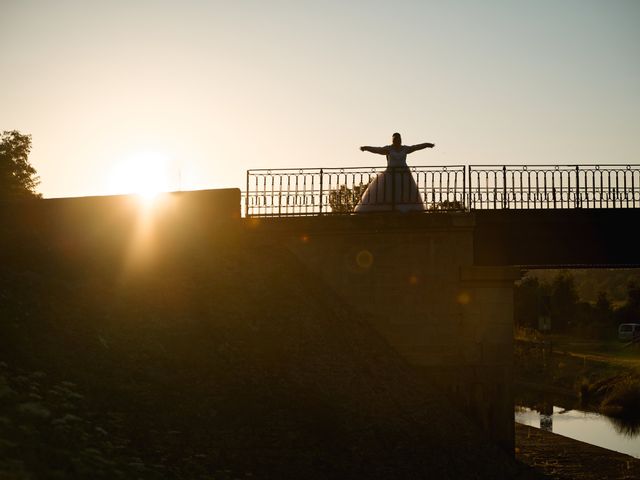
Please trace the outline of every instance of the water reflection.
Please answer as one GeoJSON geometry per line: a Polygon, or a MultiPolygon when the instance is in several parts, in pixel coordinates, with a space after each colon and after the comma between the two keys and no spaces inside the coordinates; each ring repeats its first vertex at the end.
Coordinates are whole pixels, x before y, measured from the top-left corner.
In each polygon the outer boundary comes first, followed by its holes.
{"type": "Polygon", "coordinates": [[[640,418],[625,418],[607,417],[608,419],[613,425],[615,429],[619,434],[627,436],[631,438],[638,436],[640,436],[640,418]]]}
{"type": "Polygon", "coordinates": [[[539,428],[605,448],[634,456],[640,459],[640,424],[631,424],[596,413],[583,411],[575,409],[565,409],[555,406],[551,406],[551,413],[526,407],[517,406],[515,416],[516,422],[539,428]]]}
{"type": "Polygon", "coordinates": [[[548,415],[540,413],[540,429],[545,430],[551,432],[553,432],[553,415],[548,415]]]}
{"type": "Polygon", "coordinates": [[[545,399],[539,406],[540,422],[540,426],[539,428],[546,431],[553,432],[553,403],[545,399]]]}

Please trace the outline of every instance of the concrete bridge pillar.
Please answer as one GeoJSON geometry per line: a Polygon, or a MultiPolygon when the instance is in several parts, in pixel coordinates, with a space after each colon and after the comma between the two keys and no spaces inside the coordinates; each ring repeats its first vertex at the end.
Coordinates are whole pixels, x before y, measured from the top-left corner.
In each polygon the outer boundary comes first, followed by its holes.
{"type": "Polygon", "coordinates": [[[372,215],[261,220],[265,227],[271,225],[269,237],[275,233],[308,267],[322,277],[324,282],[369,319],[372,325],[410,362],[441,388],[497,443],[512,453],[514,446],[514,417],[512,387],[513,309],[513,284],[520,275],[519,270],[511,267],[475,267],[473,250],[474,214],[456,213],[439,213],[431,215],[372,215]]]}
{"type": "Polygon", "coordinates": [[[452,342],[452,347],[457,346],[459,354],[439,366],[436,361],[427,367],[433,379],[455,399],[459,406],[487,432],[491,438],[508,451],[513,452],[515,447],[513,381],[513,294],[514,282],[522,276],[520,270],[513,267],[461,267],[459,281],[460,292],[457,300],[459,340],[452,342]]]}

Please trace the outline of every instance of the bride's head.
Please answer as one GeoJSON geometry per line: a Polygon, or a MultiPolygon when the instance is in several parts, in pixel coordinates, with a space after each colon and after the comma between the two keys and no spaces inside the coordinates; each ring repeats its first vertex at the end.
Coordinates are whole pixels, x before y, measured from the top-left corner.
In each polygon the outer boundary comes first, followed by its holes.
{"type": "Polygon", "coordinates": [[[392,144],[395,146],[400,146],[402,143],[402,141],[400,133],[397,133],[397,132],[392,135],[392,144]]]}

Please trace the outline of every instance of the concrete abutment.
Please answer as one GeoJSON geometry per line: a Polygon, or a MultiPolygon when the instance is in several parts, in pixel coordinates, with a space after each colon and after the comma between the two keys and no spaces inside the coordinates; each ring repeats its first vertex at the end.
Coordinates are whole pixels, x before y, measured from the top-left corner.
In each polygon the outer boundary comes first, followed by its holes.
{"type": "Polygon", "coordinates": [[[304,263],[353,307],[364,314],[393,347],[442,389],[498,444],[511,453],[514,448],[514,421],[512,383],[513,345],[513,283],[520,278],[520,269],[513,267],[478,267],[473,264],[474,216],[467,213],[439,213],[430,215],[377,215],[249,220],[260,233],[283,242],[304,263]]]}

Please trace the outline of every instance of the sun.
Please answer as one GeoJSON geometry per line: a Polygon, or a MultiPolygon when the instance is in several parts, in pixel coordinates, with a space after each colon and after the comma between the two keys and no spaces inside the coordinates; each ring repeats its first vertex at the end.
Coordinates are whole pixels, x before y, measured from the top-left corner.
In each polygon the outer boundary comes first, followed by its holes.
{"type": "Polygon", "coordinates": [[[169,160],[167,155],[155,152],[139,152],[129,156],[117,163],[111,173],[109,189],[111,193],[120,194],[138,194],[143,201],[148,202],[153,200],[162,192],[166,192],[172,190],[169,160]]]}

